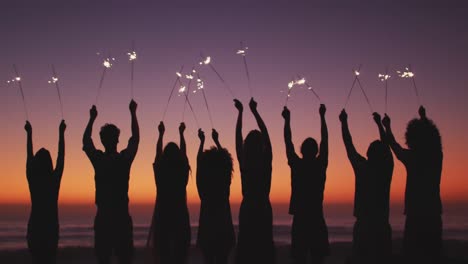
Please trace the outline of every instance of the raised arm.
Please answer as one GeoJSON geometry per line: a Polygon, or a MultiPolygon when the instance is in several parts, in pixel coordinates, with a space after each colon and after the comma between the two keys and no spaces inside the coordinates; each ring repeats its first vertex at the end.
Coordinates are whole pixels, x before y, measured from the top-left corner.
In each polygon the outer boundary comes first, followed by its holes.
{"type": "Polygon", "coordinates": [[[270,161],[272,158],[272,148],[270,138],[268,132],[268,131],[264,122],[257,110],[257,103],[252,97],[249,104],[249,106],[255,118],[261,132],[262,132],[263,142],[266,149],[265,153],[269,156],[267,157],[270,161]]]}
{"type": "Polygon", "coordinates": [[[218,149],[222,149],[222,147],[219,141],[219,136],[218,132],[214,129],[212,129],[212,138],[216,145],[216,146],[218,149]]]}
{"type": "Polygon", "coordinates": [[[297,157],[292,140],[292,134],[290,124],[290,113],[289,109],[285,106],[282,112],[282,118],[283,116],[285,122],[284,125],[284,139],[286,147],[286,151],[287,157],[289,162],[296,157],[297,157]]]}
{"type": "Polygon", "coordinates": [[[236,109],[238,110],[238,116],[236,126],[236,150],[237,158],[241,168],[242,168],[243,164],[243,146],[242,125],[242,121],[243,107],[242,103],[238,100],[234,99],[236,109]]]}
{"type": "Polygon", "coordinates": [[[163,150],[163,138],[165,131],[165,127],[163,122],[161,121],[158,127],[158,130],[159,134],[157,143],[156,148],[156,154],[154,163],[156,163],[158,161],[162,154],[163,150]]]}
{"type": "Polygon", "coordinates": [[[34,156],[33,148],[32,135],[32,127],[28,120],[26,123],[24,127],[27,133],[27,167],[28,165],[34,156]]]}
{"type": "Polygon", "coordinates": [[[95,121],[98,114],[96,107],[94,104],[90,110],[90,118],[84,133],[83,138],[83,148],[88,155],[93,151],[97,150],[96,149],[93,142],[92,137],[92,133],[93,125],[95,121]]]}
{"type": "MultiPolygon", "coordinates": [[[[203,129],[199,129],[198,132],[198,136],[200,140],[200,143],[197,156],[197,161],[199,161],[203,153],[204,146],[205,140],[205,136],[203,131],[201,130],[203,129]]],[[[198,166],[197,167],[198,169],[198,166]]]]}
{"type": "Polygon", "coordinates": [[[63,173],[64,167],[65,147],[65,136],[66,125],[64,120],[62,120],[59,127],[59,141],[58,154],[56,163],[56,167],[54,171],[54,174],[61,179],[63,173]]]}
{"type": "Polygon", "coordinates": [[[386,132],[386,136],[388,143],[395,154],[395,155],[400,161],[405,162],[409,153],[409,150],[403,148],[396,140],[393,134],[391,127],[391,121],[388,115],[385,114],[384,118],[382,121],[383,125],[385,128],[386,132]]]}
{"type": "Polygon", "coordinates": [[[137,107],[137,103],[133,100],[132,99],[129,105],[129,109],[131,114],[131,127],[132,135],[128,143],[127,150],[131,157],[133,157],[136,155],[138,148],[140,139],[139,126],[136,114],[137,107]]]}
{"type": "Polygon", "coordinates": [[[179,127],[180,143],[180,149],[183,155],[186,157],[186,144],[184,136],[184,132],[186,127],[184,122],[182,122],[179,127]]]}
{"type": "Polygon", "coordinates": [[[384,128],[382,124],[381,117],[378,113],[374,112],[373,114],[373,118],[375,122],[376,123],[378,128],[381,141],[385,144],[389,144],[388,143],[384,128]]]}
{"type": "Polygon", "coordinates": [[[320,152],[319,157],[323,159],[328,160],[329,147],[328,146],[328,130],[325,118],[326,108],[324,104],[321,104],[319,110],[320,117],[321,121],[321,135],[320,152]]]}
{"type": "Polygon", "coordinates": [[[358,157],[361,157],[357,151],[356,150],[354,145],[353,144],[351,135],[349,130],[347,118],[348,117],[346,111],[343,109],[339,117],[342,125],[342,135],[345,146],[349,160],[350,160],[352,164],[358,157]]]}

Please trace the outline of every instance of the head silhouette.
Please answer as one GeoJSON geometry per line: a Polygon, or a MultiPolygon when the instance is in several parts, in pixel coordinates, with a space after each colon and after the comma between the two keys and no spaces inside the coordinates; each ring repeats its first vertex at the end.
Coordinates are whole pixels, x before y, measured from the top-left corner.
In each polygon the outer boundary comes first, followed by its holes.
{"type": "Polygon", "coordinates": [[[116,150],[119,139],[120,131],[118,127],[112,124],[105,124],[102,128],[101,126],[100,135],[101,141],[104,146],[106,150],[116,150]]]}
{"type": "Polygon", "coordinates": [[[199,171],[201,174],[199,178],[199,184],[205,185],[206,194],[216,196],[212,199],[222,198],[218,196],[229,195],[229,191],[230,187],[233,168],[233,163],[232,158],[229,152],[225,149],[220,149],[213,147],[208,150],[204,151],[198,164],[199,168],[199,171]]]}
{"type": "Polygon", "coordinates": [[[318,145],[315,139],[309,137],[304,140],[301,146],[301,151],[303,158],[310,159],[310,158],[314,158],[317,156],[318,150],[318,145]]]}
{"type": "Polygon", "coordinates": [[[367,152],[367,157],[369,161],[374,162],[381,162],[386,156],[390,150],[389,149],[383,142],[379,140],[375,140],[370,144],[368,149],[367,152]]]}
{"type": "Polygon", "coordinates": [[[258,161],[258,159],[262,157],[264,147],[263,144],[262,133],[258,130],[253,130],[251,131],[250,131],[245,139],[244,144],[244,153],[246,161],[247,162],[253,162],[258,161]]]}
{"type": "Polygon", "coordinates": [[[41,148],[35,155],[33,159],[33,163],[34,171],[40,175],[48,175],[52,174],[53,170],[53,166],[51,156],[48,150],[43,148],[41,148]]]}
{"type": "Polygon", "coordinates": [[[177,144],[173,142],[169,142],[165,147],[162,154],[162,160],[166,163],[176,163],[180,161],[181,161],[182,157],[181,156],[180,150],[177,144]]]}
{"type": "Polygon", "coordinates": [[[438,129],[435,124],[431,120],[427,119],[413,119],[408,123],[405,135],[406,141],[407,146],[412,150],[424,152],[440,151],[442,150],[441,141],[441,137],[438,129]]]}

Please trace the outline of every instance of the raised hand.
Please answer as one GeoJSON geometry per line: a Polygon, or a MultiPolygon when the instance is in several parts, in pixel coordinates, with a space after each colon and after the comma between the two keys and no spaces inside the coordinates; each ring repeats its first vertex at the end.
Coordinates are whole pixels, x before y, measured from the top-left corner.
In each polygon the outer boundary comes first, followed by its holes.
{"type": "Polygon", "coordinates": [[[218,142],[219,138],[219,136],[218,132],[214,129],[212,129],[212,139],[216,142],[218,142]]]}
{"type": "Polygon", "coordinates": [[[252,98],[254,97],[252,97],[249,103],[249,106],[252,112],[256,112],[257,110],[257,102],[252,98]]]}
{"type": "Polygon", "coordinates": [[[98,114],[97,110],[95,105],[94,104],[90,110],[90,118],[92,119],[96,119],[96,118],[98,114]]]}
{"type": "Polygon", "coordinates": [[[388,115],[386,113],[382,121],[382,125],[383,124],[385,128],[389,128],[391,123],[391,121],[388,115]]]}
{"type": "Polygon", "coordinates": [[[381,124],[381,118],[380,114],[379,114],[376,112],[373,113],[373,117],[374,121],[378,124],[381,124]]]}
{"type": "Polygon", "coordinates": [[[137,107],[138,106],[136,102],[132,99],[129,105],[130,112],[132,113],[136,113],[137,107]]]}
{"type": "Polygon", "coordinates": [[[324,116],[326,112],[326,106],[324,104],[320,104],[319,112],[321,116],[324,116]]]}
{"type": "Polygon", "coordinates": [[[32,131],[32,127],[29,121],[26,121],[26,123],[24,127],[25,130],[29,133],[33,132],[32,131]]]}
{"type": "Polygon", "coordinates": [[[158,126],[158,130],[160,134],[164,134],[165,130],[165,127],[163,122],[161,121],[158,126]]]}
{"type": "Polygon", "coordinates": [[[348,115],[347,114],[345,110],[346,109],[343,109],[340,114],[339,116],[339,120],[342,122],[347,122],[348,115]]]}
{"type": "Polygon", "coordinates": [[[62,120],[60,124],[59,129],[60,133],[64,133],[66,129],[66,124],[64,120],[62,120]]]}
{"type": "Polygon", "coordinates": [[[205,135],[202,129],[200,129],[202,128],[198,129],[198,136],[200,140],[200,141],[204,142],[205,140],[205,135]]]}
{"type": "Polygon", "coordinates": [[[289,109],[285,106],[283,109],[282,113],[282,117],[286,120],[290,120],[290,113],[289,109]]]}
{"type": "Polygon", "coordinates": [[[184,133],[186,127],[184,122],[181,122],[179,127],[179,131],[181,134],[184,133]]]}
{"type": "Polygon", "coordinates": [[[241,112],[243,111],[243,106],[241,102],[239,100],[235,99],[234,100],[235,106],[238,111],[241,112]]]}
{"type": "Polygon", "coordinates": [[[418,111],[419,114],[421,119],[425,119],[427,118],[426,115],[426,111],[424,107],[422,106],[421,105],[418,111]]]}

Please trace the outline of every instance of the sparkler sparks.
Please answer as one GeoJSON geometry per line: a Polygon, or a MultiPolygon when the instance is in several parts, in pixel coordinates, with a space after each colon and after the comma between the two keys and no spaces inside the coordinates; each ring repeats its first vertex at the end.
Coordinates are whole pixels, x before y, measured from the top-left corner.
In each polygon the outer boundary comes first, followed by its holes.
{"type": "Polygon", "coordinates": [[[378,77],[380,81],[384,82],[391,78],[391,76],[387,74],[378,74],[378,77]]]}
{"type": "Polygon", "coordinates": [[[384,85],[385,91],[385,113],[387,113],[388,105],[388,81],[391,77],[388,73],[388,69],[387,67],[385,74],[383,74],[379,73],[378,76],[379,80],[383,82],[384,82],[385,86],[384,85]]]}
{"type": "Polygon", "coordinates": [[[182,78],[182,73],[184,66],[181,66],[180,70],[177,72],[176,73],[177,78],[176,79],[171,90],[171,92],[169,96],[163,113],[162,120],[163,121],[164,121],[168,108],[170,101],[173,95],[175,89],[177,85],[180,81],[181,76],[182,78]]]}
{"type": "Polygon", "coordinates": [[[101,76],[100,80],[96,97],[94,106],[95,105],[97,105],[100,96],[101,88],[102,88],[105,77],[105,75],[108,69],[112,68],[113,64],[113,63],[115,60],[115,58],[114,58],[109,55],[107,58],[105,58],[102,64],[104,68],[102,73],[101,76]]]}
{"type": "Polygon", "coordinates": [[[414,72],[411,69],[411,65],[407,66],[409,67],[404,67],[406,68],[402,71],[396,71],[399,77],[402,78],[406,78],[404,79],[410,78],[412,81],[414,90],[419,104],[421,105],[421,100],[419,94],[419,92],[416,85],[415,79],[414,75],[415,76],[414,72]]]}
{"type": "Polygon", "coordinates": [[[129,61],[132,61],[137,59],[137,53],[134,51],[130,52],[126,54],[129,56],[129,61]]]}
{"type": "Polygon", "coordinates": [[[104,58],[103,65],[106,68],[111,68],[113,65],[112,61],[115,61],[115,58],[106,58],[105,60],[104,58]]]}
{"type": "Polygon", "coordinates": [[[359,87],[365,98],[371,112],[372,113],[374,112],[366,93],[363,87],[359,78],[359,77],[361,74],[360,70],[361,70],[362,65],[359,65],[358,69],[354,69],[353,72],[353,73],[355,77],[353,81],[353,83],[347,97],[344,108],[346,108],[346,107],[348,103],[354,87],[357,81],[359,87]]]}

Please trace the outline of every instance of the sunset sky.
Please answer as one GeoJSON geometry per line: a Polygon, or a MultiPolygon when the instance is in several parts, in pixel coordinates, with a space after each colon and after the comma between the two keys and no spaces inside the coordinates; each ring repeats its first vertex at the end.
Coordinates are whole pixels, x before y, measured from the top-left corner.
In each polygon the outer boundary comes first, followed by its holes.
{"type": "MultiPolygon", "coordinates": [[[[69,1],[56,4],[29,3],[25,1],[0,5],[0,93],[0,142],[1,150],[0,204],[29,202],[29,195],[25,171],[26,149],[25,117],[18,87],[5,83],[13,77],[12,64],[17,64],[21,76],[33,131],[35,152],[41,147],[50,149],[54,162],[56,158],[60,110],[55,88],[46,82],[51,78],[50,64],[55,64],[62,92],[66,124],[66,163],[60,193],[60,203],[94,203],[94,171],[82,149],[82,135],[89,117],[89,109],[94,102],[102,69],[102,54],[110,53],[117,60],[106,76],[97,108],[99,113],[93,132],[94,143],[101,148],[98,131],[104,123],[115,123],[121,130],[119,149],[123,149],[130,135],[130,65],[126,55],[134,39],[138,56],[135,66],[135,99],[139,104],[137,112],[140,125],[141,139],[138,153],[132,167],[129,196],[132,203],[152,203],[156,197],[152,166],[159,122],[177,71],[182,64],[187,69],[198,62],[201,51],[212,57],[213,64],[230,85],[236,95],[244,104],[244,136],[252,129],[257,128],[248,107],[249,92],[241,58],[235,54],[241,40],[249,46],[248,63],[251,75],[254,98],[258,101],[258,108],[270,132],[274,152],[271,200],[276,203],[288,203],[290,193],[290,173],[285,153],[281,112],[286,96],[287,83],[297,74],[302,74],[316,90],[328,108],[326,116],[330,137],[330,153],[325,194],[325,203],[351,203],[354,193],[354,176],[343,145],[338,115],[342,108],[353,79],[352,69],[362,63],[361,80],[375,110],[384,114],[384,89],[377,77],[388,65],[390,72],[388,110],[397,140],[404,145],[404,130],[407,122],[417,115],[418,103],[410,81],[396,78],[395,70],[412,65],[422,102],[440,130],[443,138],[444,160],[441,191],[444,202],[468,202],[468,167],[466,163],[466,149],[468,145],[467,101],[468,93],[468,8],[453,4],[405,5],[403,1],[381,1],[375,5],[363,0],[356,5],[336,1],[326,4],[309,4],[285,1],[273,4],[268,1],[233,1],[226,3],[222,1],[197,3],[193,1],[134,5],[127,1],[100,2],[94,1],[69,1]]],[[[234,133],[237,113],[230,96],[212,71],[206,67],[201,69],[208,101],[221,142],[235,158],[234,133]]],[[[292,114],[293,140],[297,150],[308,135],[320,140],[319,103],[311,93],[303,89],[294,90],[288,104],[292,114]]],[[[347,108],[352,136],[358,151],[364,155],[370,142],[379,136],[366,102],[359,89],[355,89],[347,108]]],[[[191,114],[186,112],[186,137],[192,174],[187,188],[189,203],[199,202],[195,184],[196,152],[198,147],[197,128],[191,114]]],[[[178,143],[177,125],[182,121],[183,98],[175,96],[171,102],[166,119],[165,143],[174,140],[178,143]]],[[[396,161],[391,190],[391,202],[402,202],[406,173],[400,162],[396,161]]],[[[211,125],[200,93],[190,97],[201,126],[207,135],[211,134],[211,125]]],[[[238,163],[234,159],[235,169],[230,200],[238,202],[242,199],[238,163]]],[[[206,147],[214,144],[208,135],[206,147]]]]}

